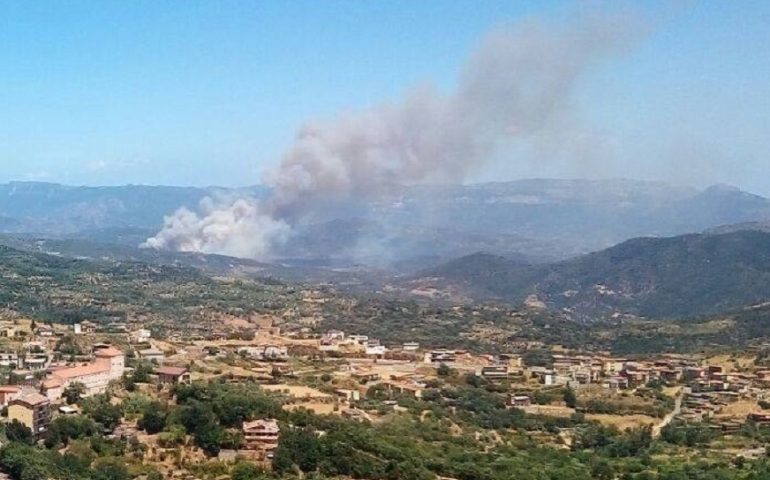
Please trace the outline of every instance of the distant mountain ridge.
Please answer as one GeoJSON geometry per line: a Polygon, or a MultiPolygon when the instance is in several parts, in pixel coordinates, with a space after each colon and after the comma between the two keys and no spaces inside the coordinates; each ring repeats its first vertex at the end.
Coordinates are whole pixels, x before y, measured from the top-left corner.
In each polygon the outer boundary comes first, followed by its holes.
{"type": "MultiPolygon", "coordinates": [[[[479,250],[535,262],[555,261],[605,248],[631,238],[643,236],[671,236],[705,230],[731,224],[747,224],[770,221],[770,200],[732,187],[715,186],[702,190],[649,181],[535,179],[468,185],[400,187],[386,195],[373,199],[318,206],[304,216],[287,243],[278,247],[277,256],[311,264],[386,267],[410,271],[435,265],[479,250]]],[[[206,195],[222,199],[265,195],[268,189],[257,186],[240,189],[151,186],[77,187],[28,181],[0,185],[0,233],[33,234],[43,237],[81,239],[135,246],[162,227],[163,217],[183,206],[194,210],[206,195]]]]}
{"type": "Polygon", "coordinates": [[[31,182],[13,182],[0,185],[0,230],[5,232],[26,233],[32,232],[58,235],[91,230],[106,230],[120,228],[129,228],[155,230],[161,226],[164,217],[181,207],[197,208],[200,200],[207,196],[229,196],[243,194],[259,194],[265,190],[255,186],[245,189],[231,189],[215,187],[204,188],[188,187],[132,185],[107,187],[71,186],[51,183],[31,182]]]}
{"type": "Polygon", "coordinates": [[[551,308],[562,310],[577,320],[588,320],[606,318],[619,314],[648,317],[683,317],[711,314],[770,301],[770,232],[741,230],[723,234],[694,234],[665,238],[636,238],[607,249],[566,261],[545,265],[527,265],[501,257],[485,254],[476,254],[458,259],[436,268],[427,270],[409,281],[413,284],[430,284],[436,287],[459,289],[479,299],[498,299],[520,303],[532,294],[551,308]]]}

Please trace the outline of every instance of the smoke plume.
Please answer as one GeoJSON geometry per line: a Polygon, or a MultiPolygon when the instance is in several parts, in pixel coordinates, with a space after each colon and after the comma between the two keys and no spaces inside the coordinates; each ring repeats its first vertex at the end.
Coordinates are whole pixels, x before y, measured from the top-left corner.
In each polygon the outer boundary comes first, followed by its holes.
{"type": "Polygon", "coordinates": [[[411,89],[400,102],[383,104],[361,112],[344,114],[329,120],[308,122],[299,129],[293,145],[285,154],[277,167],[266,175],[265,183],[273,188],[271,197],[261,200],[245,198],[222,205],[210,199],[203,201],[199,212],[182,209],[167,217],[163,229],[144,243],[145,247],[224,254],[260,259],[269,258],[272,246],[285,240],[293,225],[319,202],[327,198],[348,199],[370,198],[387,192],[399,185],[432,182],[460,182],[487,163],[501,145],[538,138],[563,138],[560,132],[573,115],[573,93],[580,77],[602,60],[626,49],[633,37],[627,17],[586,15],[565,24],[547,24],[531,21],[494,31],[486,36],[461,70],[453,92],[445,93],[426,87],[411,89]]]}

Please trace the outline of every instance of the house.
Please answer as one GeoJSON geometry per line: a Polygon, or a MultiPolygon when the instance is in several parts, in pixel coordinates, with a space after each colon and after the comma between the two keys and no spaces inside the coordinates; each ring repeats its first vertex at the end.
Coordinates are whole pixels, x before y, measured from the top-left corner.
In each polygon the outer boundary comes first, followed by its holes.
{"type": "Polygon", "coordinates": [[[155,372],[158,376],[159,383],[164,384],[171,384],[171,385],[183,383],[190,383],[191,379],[190,373],[188,369],[183,367],[165,366],[166,367],[161,367],[155,370],[155,372]]]}
{"type": "Polygon", "coordinates": [[[590,369],[586,369],[582,368],[583,369],[576,369],[572,371],[572,378],[577,384],[582,385],[587,385],[591,383],[595,378],[594,374],[590,369]]]}
{"type": "Polygon", "coordinates": [[[132,340],[136,343],[143,343],[149,341],[151,338],[151,331],[148,329],[140,328],[132,333],[132,340]]]}
{"type": "Polygon", "coordinates": [[[42,337],[49,337],[53,336],[54,332],[54,328],[49,325],[44,324],[38,325],[36,334],[42,337]]]}
{"type": "Polygon", "coordinates": [[[12,367],[14,368],[19,366],[19,358],[16,353],[8,352],[0,353],[0,366],[7,367],[12,367]]]}
{"type": "Polygon", "coordinates": [[[659,370],[659,377],[666,382],[672,383],[677,382],[681,379],[682,375],[682,371],[677,369],[670,369],[667,368],[659,370]]]}
{"type": "Polygon", "coordinates": [[[260,450],[268,452],[268,456],[277,448],[280,431],[277,421],[272,419],[262,419],[249,422],[244,422],[242,428],[242,432],[244,440],[245,448],[249,450],[260,450]]]}
{"type": "Polygon", "coordinates": [[[80,383],[85,387],[84,397],[105,392],[110,381],[121,379],[125,370],[125,357],[123,352],[111,346],[106,347],[98,348],[94,351],[94,360],[89,364],[53,369],[42,383],[42,391],[50,401],[57,401],[69,384],[80,383]]]}
{"type": "Polygon", "coordinates": [[[650,378],[650,374],[648,370],[644,369],[631,369],[627,367],[622,373],[628,380],[630,386],[634,387],[643,385],[647,383],[650,378]]]}
{"type": "Polygon", "coordinates": [[[351,374],[351,378],[352,378],[362,384],[372,381],[376,381],[380,379],[380,375],[376,372],[362,371],[364,372],[355,372],[351,374]]]}
{"type": "Polygon", "coordinates": [[[708,365],[707,368],[708,375],[712,377],[716,374],[724,374],[725,372],[723,367],[719,365],[708,365]]]}
{"type": "Polygon", "coordinates": [[[148,361],[159,364],[165,360],[165,356],[164,352],[156,348],[150,348],[137,352],[140,359],[148,361]]]}
{"type": "Polygon", "coordinates": [[[16,337],[16,336],[18,332],[16,327],[14,326],[5,326],[0,329],[0,336],[5,337],[12,338],[16,337]]]}
{"type": "Polygon", "coordinates": [[[350,402],[351,401],[360,401],[360,393],[358,390],[342,389],[336,389],[335,392],[338,397],[350,402]]]}
{"type": "Polygon", "coordinates": [[[79,324],[80,326],[80,332],[84,334],[92,334],[96,332],[97,325],[91,321],[85,320],[79,324]]]}
{"type": "Polygon", "coordinates": [[[422,398],[423,391],[426,385],[418,382],[400,382],[386,381],[381,384],[385,389],[387,391],[410,396],[417,399],[422,398]]]}
{"type": "Polygon", "coordinates": [[[486,366],[481,368],[480,376],[487,380],[503,380],[508,378],[508,370],[507,366],[486,366]]]}
{"type": "Polygon", "coordinates": [[[451,350],[440,350],[434,350],[429,353],[429,363],[435,363],[454,362],[456,359],[456,355],[455,351],[451,350]]]}
{"type": "Polygon", "coordinates": [[[702,368],[698,367],[687,367],[683,369],[683,376],[685,381],[691,381],[701,379],[706,377],[706,370],[702,368]]]}
{"type": "Polygon", "coordinates": [[[421,345],[417,342],[407,342],[403,343],[403,350],[406,351],[415,351],[419,350],[420,346],[421,345]]]}
{"type": "Polygon", "coordinates": [[[372,421],[371,416],[364,411],[356,408],[342,410],[341,415],[344,417],[352,420],[361,422],[366,421],[372,421]]]}
{"type": "Polygon", "coordinates": [[[369,339],[370,338],[366,335],[352,335],[348,336],[348,338],[351,342],[360,344],[362,345],[367,343],[369,339]]]}
{"type": "Polygon", "coordinates": [[[367,344],[365,351],[366,355],[375,356],[384,356],[386,352],[386,346],[377,344],[373,345],[367,344]]]}
{"type": "Polygon", "coordinates": [[[27,393],[11,401],[8,406],[8,421],[16,420],[28,427],[37,437],[46,431],[50,422],[50,403],[49,399],[42,395],[37,393],[27,393]]]}
{"type": "Polygon", "coordinates": [[[323,337],[323,339],[330,341],[344,341],[345,339],[345,334],[343,331],[337,330],[329,330],[323,337]]]}
{"type": "Polygon", "coordinates": [[[10,383],[19,384],[31,385],[35,383],[35,379],[34,372],[24,369],[15,369],[10,372],[12,377],[13,375],[14,381],[10,383]]]}
{"type": "Polygon", "coordinates": [[[287,346],[267,345],[263,347],[262,359],[269,361],[283,361],[289,358],[287,346]]]}
{"type": "Polygon", "coordinates": [[[554,385],[562,385],[567,384],[571,378],[558,375],[552,370],[547,369],[542,367],[533,367],[529,369],[532,376],[538,379],[540,383],[547,386],[554,385]]]}
{"type": "Polygon", "coordinates": [[[9,402],[17,398],[21,395],[21,388],[16,386],[0,386],[0,406],[8,406],[9,402]]]}
{"type": "Polygon", "coordinates": [[[23,359],[24,367],[29,370],[34,371],[44,370],[47,366],[48,362],[48,356],[44,353],[27,353],[23,359]]]}
{"type": "Polygon", "coordinates": [[[606,375],[611,376],[618,375],[625,367],[627,359],[617,358],[608,358],[602,360],[602,372],[606,375]]]}
{"type": "Polygon", "coordinates": [[[612,390],[623,390],[628,389],[629,385],[628,378],[620,376],[614,376],[604,380],[602,384],[603,387],[612,390]]]}
{"type": "Polygon", "coordinates": [[[58,411],[60,415],[75,415],[79,413],[79,411],[77,407],[69,405],[63,405],[59,406],[58,411]]]}
{"type": "Polygon", "coordinates": [[[526,395],[518,395],[510,394],[508,398],[508,405],[515,407],[525,407],[531,405],[531,398],[526,395]]]}
{"type": "Polygon", "coordinates": [[[758,425],[770,425],[770,413],[748,413],[747,420],[758,425]]]}
{"type": "Polygon", "coordinates": [[[241,355],[247,356],[256,360],[273,361],[284,361],[288,359],[288,348],[285,346],[271,345],[263,345],[259,346],[246,346],[237,348],[237,353],[241,355]]]}

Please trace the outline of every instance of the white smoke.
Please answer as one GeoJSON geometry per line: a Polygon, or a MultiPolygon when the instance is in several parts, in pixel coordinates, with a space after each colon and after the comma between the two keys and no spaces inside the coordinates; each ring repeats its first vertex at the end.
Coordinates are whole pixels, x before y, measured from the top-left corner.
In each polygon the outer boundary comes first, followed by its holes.
{"type": "Polygon", "coordinates": [[[627,17],[581,16],[569,24],[558,25],[527,22],[489,34],[462,69],[454,93],[442,94],[428,88],[412,89],[400,102],[381,105],[362,112],[345,114],[331,120],[310,122],[300,128],[293,145],[265,181],[274,191],[267,200],[243,199],[222,205],[206,199],[198,213],[183,209],[168,217],[162,230],[143,245],[154,248],[226,254],[260,259],[269,257],[272,246],[286,239],[292,225],[321,200],[329,197],[358,199],[379,195],[398,185],[437,181],[459,182],[488,162],[500,145],[508,142],[547,138],[554,139],[567,138],[561,131],[572,117],[572,95],[580,77],[600,61],[625,49],[635,36],[627,17]]]}
{"type": "Polygon", "coordinates": [[[258,202],[248,199],[238,199],[225,208],[217,207],[212,199],[206,198],[201,202],[200,213],[193,212],[186,208],[182,208],[166,218],[164,227],[157,235],[144,242],[143,247],[191,252],[219,253],[244,258],[264,258],[273,244],[284,240],[290,231],[289,225],[283,221],[264,214],[258,202]]]}

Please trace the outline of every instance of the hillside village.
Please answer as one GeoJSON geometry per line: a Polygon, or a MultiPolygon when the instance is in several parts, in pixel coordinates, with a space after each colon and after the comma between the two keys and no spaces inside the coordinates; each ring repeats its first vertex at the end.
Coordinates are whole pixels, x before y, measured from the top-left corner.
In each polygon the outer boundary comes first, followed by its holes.
{"type": "Polygon", "coordinates": [[[160,336],[140,322],[45,324],[17,317],[0,320],[0,379],[0,403],[8,430],[26,429],[31,438],[55,445],[62,434],[65,447],[72,440],[60,431],[67,418],[94,418],[109,440],[142,446],[137,458],[167,478],[212,478],[192,466],[218,463],[231,466],[247,460],[271,470],[286,430],[298,428],[293,422],[302,412],[376,425],[400,413],[407,414],[416,403],[441,405],[463,418],[457,398],[449,396],[449,387],[482,389],[500,400],[500,408],[557,425],[537,433],[539,441],[561,448],[574,448],[582,441],[581,424],[587,422],[618,431],[647,431],[651,440],[676,436],[678,429],[696,428],[710,439],[730,439],[721,452],[750,459],[764,457],[765,449],[747,433],[770,425],[770,365],[763,345],[734,355],[666,354],[622,358],[605,352],[571,350],[538,342],[519,342],[506,353],[485,353],[413,342],[385,343],[362,332],[323,330],[319,323],[283,323],[278,317],[256,316],[230,319],[212,326],[198,326],[196,337],[188,340],[189,330],[165,329],[160,336]],[[276,410],[255,408],[233,420],[215,441],[201,440],[193,430],[191,441],[179,439],[184,432],[147,427],[147,407],[166,410],[180,404],[180,397],[205,385],[220,385],[257,393],[258,402],[273,402],[290,417],[278,415],[276,410]]]}

